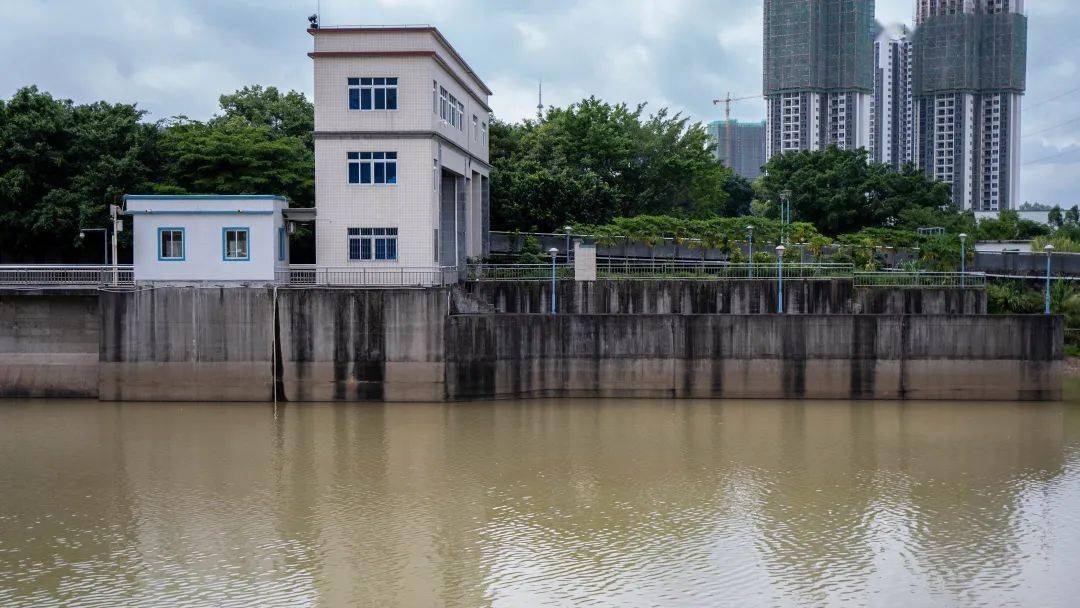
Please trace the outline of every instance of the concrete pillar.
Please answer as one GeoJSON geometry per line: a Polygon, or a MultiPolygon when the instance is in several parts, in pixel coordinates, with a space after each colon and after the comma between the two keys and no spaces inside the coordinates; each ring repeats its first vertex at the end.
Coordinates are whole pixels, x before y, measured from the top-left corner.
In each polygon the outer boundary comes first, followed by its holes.
{"type": "Polygon", "coordinates": [[[573,259],[576,281],[595,281],[597,278],[596,261],[596,249],[595,244],[586,244],[580,239],[574,239],[574,254],[573,259]]]}

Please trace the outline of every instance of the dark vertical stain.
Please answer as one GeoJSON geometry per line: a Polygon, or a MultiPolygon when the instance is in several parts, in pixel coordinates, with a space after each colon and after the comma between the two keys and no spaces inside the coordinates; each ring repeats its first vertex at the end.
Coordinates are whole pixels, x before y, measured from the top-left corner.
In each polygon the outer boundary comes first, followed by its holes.
{"type": "Polygon", "coordinates": [[[850,397],[854,399],[872,399],[875,391],[875,380],[874,376],[877,347],[878,316],[852,316],[852,334],[850,376],[850,397]]]}

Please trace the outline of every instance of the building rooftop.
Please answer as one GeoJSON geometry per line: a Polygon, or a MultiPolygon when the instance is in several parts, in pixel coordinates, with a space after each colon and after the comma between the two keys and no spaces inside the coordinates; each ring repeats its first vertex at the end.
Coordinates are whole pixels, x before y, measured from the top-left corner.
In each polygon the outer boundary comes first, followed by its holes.
{"type": "Polygon", "coordinates": [[[425,32],[433,34],[437,40],[447,48],[455,60],[461,64],[469,75],[476,81],[487,95],[494,94],[478,75],[435,26],[424,24],[404,24],[402,25],[343,25],[331,26],[321,25],[307,29],[308,33],[312,35],[321,34],[374,33],[401,32],[425,32]]]}

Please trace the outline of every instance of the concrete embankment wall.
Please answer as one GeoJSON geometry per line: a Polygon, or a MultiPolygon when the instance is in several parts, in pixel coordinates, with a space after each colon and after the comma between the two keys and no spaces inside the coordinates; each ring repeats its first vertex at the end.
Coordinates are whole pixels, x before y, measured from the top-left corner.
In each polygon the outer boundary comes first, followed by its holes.
{"type": "MultiPolygon", "coordinates": [[[[557,281],[557,305],[560,312],[566,314],[755,314],[776,312],[779,288],[775,281],[653,281],[602,280],[594,282],[557,281]]],[[[789,314],[987,314],[986,290],[949,288],[929,289],[855,288],[851,280],[791,280],[784,283],[784,311],[789,314]]],[[[454,313],[547,313],[550,309],[550,283],[540,281],[471,282],[455,288],[454,313]]]]}
{"type": "MultiPolygon", "coordinates": [[[[725,287],[691,283],[660,285],[598,282],[576,296],[583,309],[669,313],[624,315],[450,314],[466,306],[485,306],[478,292],[498,304],[498,293],[519,294],[527,307],[544,295],[540,284],[499,285],[425,290],[275,290],[268,288],[164,288],[124,293],[32,295],[0,295],[0,396],[71,396],[123,401],[270,401],[412,401],[558,394],[656,396],[1013,399],[1056,398],[1060,393],[1061,320],[1054,317],[912,316],[739,314],[723,299],[725,287]],[[701,308],[728,313],[700,315],[701,308]]],[[[870,306],[927,310],[926,296],[907,291],[884,295],[870,306]]],[[[841,306],[848,293],[835,284],[802,300],[821,307],[841,306]]]]}
{"type": "Polygon", "coordinates": [[[1040,400],[1060,398],[1062,319],[1042,316],[774,315],[488,315],[451,316],[447,323],[447,394],[450,399],[556,396],[889,399],[1040,400]]]}
{"type": "Polygon", "coordinates": [[[274,395],[273,357],[274,320],[271,290],[240,288],[188,288],[176,287],[117,293],[101,292],[100,399],[121,401],[270,401],[274,395]]]}
{"type": "Polygon", "coordinates": [[[374,400],[397,401],[441,401],[445,398],[443,329],[448,313],[448,289],[425,290],[299,290],[278,292],[279,349],[281,396],[288,401],[355,401],[374,400]]]}
{"type": "Polygon", "coordinates": [[[70,397],[93,398],[98,396],[98,364],[99,342],[98,303],[96,295],[71,294],[51,295],[32,295],[10,293],[0,295],[0,397],[70,397]]]}

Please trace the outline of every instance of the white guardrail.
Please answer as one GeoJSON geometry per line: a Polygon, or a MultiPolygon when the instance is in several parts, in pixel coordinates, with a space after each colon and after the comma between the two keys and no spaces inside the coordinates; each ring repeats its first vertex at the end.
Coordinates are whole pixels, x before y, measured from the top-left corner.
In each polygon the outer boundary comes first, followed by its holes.
{"type": "Polygon", "coordinates": [[[107,266],[95,265],[0,265],[0,287],[18,288],[62,287],[86,287],[129,286],[134,284],[132,265],[107,266]]]}

